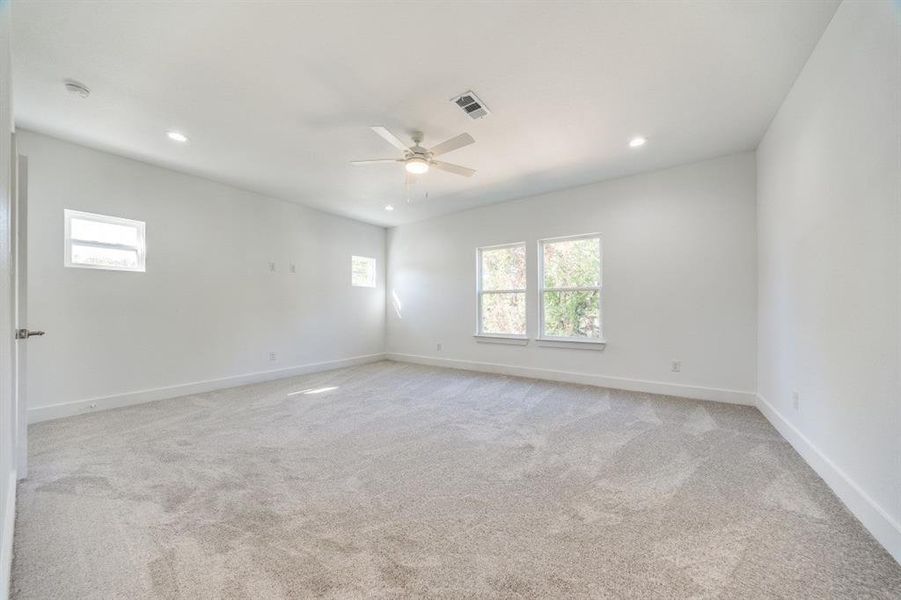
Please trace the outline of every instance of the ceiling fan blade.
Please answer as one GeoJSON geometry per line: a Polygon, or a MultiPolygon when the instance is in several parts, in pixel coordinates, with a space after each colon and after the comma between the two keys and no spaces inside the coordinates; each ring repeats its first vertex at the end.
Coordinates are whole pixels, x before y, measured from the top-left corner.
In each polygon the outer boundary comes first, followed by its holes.
{"type": "Polygon", "coordinates": [[[372,130],[395,147],[403,151],[408,151],[409,147],[403,143],[400,139],[384,127],[374,126],[376,127],[371,127],[372,130]]]}
{"type": "Polygon", "coordinates": [[[454,164],[438,161],[432,161],[431,163],[435,168],[455,174],[467,177],[472,177],[476,172],[476,170],[454,164]]]}
{"type": "Polygon", "coordinates": [[[475,141],[470,134],[464,133],[447,140],[437,145],[430,149],[432,156],[436,156],[450,152],[474,143],[475,141]]]}
{"type": "Polygon", "coordinates": [[[372,159],[370,160],[363,160],[351,161],[350,164],[356,166],[366,165],[373,164],[377,164],[392,163],[403,162],[403,159],[372,159]]]}

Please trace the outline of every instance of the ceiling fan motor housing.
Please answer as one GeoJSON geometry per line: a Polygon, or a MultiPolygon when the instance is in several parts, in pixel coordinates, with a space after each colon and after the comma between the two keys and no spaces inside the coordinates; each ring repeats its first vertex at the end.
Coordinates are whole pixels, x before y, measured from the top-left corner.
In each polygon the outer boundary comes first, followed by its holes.
{"type": "Polygon", "coordinates": [[[370,128],[391,145],[403,151],[403,158],[395,159],[377,159],[357,161],[352,161],[352,165],[360,165],[394,163],[403,163],[407,172],[413,174],[423,174],[429,171],[430,167],[434,167],[440,170],[467,177],[471,177],[477,172],[473,169],[433,159],[436,157],[475,143],[474,139],[467,133],[463,133],[438,144],[429,149],[420,145],[424,135],[417,131],[412,132],[413,146],[408,146],[392,133],[382,126],[375,126],[370,128]]]}

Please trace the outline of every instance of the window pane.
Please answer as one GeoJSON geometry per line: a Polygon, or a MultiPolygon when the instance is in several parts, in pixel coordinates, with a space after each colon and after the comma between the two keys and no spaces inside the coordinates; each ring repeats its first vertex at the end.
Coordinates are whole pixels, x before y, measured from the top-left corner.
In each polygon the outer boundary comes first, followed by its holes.
{"type": "Polygon", "coordinates": [[[136,250],[129,250],[110,248],[101,248],[89,246],[84,246],[73,242],[71,259],[72,263],[77,264],[124,268],[136,268],[139,266],[138,261],[138,254],[136,250]]]}
{"type": "Polygon", "coordinates": [[[526,335],[526,306],[525,293],[517,292],[515,293],[485,293],[481,295],[481,333],[490,334],[505,334],[526,335]]]}
{"type": "Polygon", "coordinates": [[[520,245],[505,248],[487,249],[481,251],[481,263],[482,290],[501,290],[526,289],[526,268],[525,245],[520,245]]]}
{"type": "Polygon", "coordinates": [[[600,338],[600,314],[599,291],[591,291],[561,291],[544,293],[544,336],[600,338]]]}
{"type": "Polygon", "coordinates": [[[70,222],[70,237],[74,240],[96,242],[137,247],[138,243],[138,231],[136,227],[132,226],[95,221],[79,218],[72,218],[70,222]]]}
{"type": "Polygon", "coordinates": [[[366,257],[352,256],[352,285],[363,287],[375,287],[376,283],[376,274],[375,272],[376,262],[374,258],[366,257]]]}
{"type": "Polygon", "coordinates": [[[543,243],[543,252],[544,286],[548,288],[571,287],[591,287],[600,285],[600,246],[598,237],[583,239],[543,243]]]}

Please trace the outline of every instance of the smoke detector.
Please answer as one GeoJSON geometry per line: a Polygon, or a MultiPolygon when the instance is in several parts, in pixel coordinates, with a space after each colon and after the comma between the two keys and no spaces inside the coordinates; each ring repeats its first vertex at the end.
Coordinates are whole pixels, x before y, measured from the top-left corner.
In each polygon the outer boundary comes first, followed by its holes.
{"type": "Polygon", "coordinates": [[[64,81],[65,89],[71,94],[82,98],[86,98],[91,94],[89,89],[86,85],[74,80],[68,79],[64,81]]]}
{"type": "Polygon", "coordinates": [[[450,100],[461,108],[470,118],[474,120],[482,118],[489,114],[489,110],[473,91],[470,90],[450,100]]]}

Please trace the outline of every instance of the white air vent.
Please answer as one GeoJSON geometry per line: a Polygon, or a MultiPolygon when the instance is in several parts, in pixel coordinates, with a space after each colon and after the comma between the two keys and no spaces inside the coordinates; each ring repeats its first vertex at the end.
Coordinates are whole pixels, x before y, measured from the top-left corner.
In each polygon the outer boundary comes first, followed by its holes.
{"type": "Polygon", "coordinates": [[[470,90],[452,99],[452,101],[456,104],[472,119],[479,119],[488,115],[489,111],[483,102],[478,98],[474,92],[470,90]]]}

